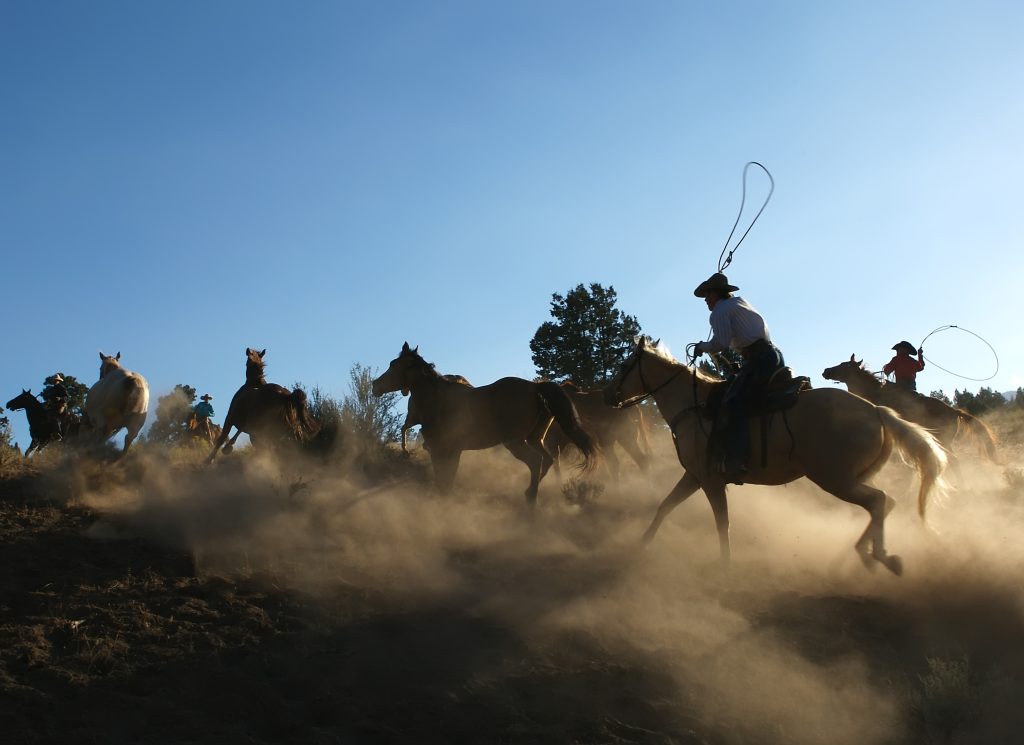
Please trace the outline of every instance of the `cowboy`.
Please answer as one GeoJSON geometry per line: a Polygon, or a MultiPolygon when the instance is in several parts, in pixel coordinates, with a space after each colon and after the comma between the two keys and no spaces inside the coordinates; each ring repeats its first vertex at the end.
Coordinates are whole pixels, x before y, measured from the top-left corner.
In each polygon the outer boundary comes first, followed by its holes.
{"type": "Polygon", "coordinates": [[[725,394],[719,415],[718,426],[724,437],[724,452],[720,454],[709,452],[713,468],[724,474],[727,482],[741,483],[742,474],[749,469],[750,441],[746,412],[747,406],[757,391],[763,388],[774,373],[785,365],[782,353],[772,342],[768,328],[762,316],[743,298],[733,295],[739,288],[729,283],[725,274],[715,273],[694,290],[694,295],[704,299],[710,312],[711,341],[696,343],[694,352],[695,356],[706,353],[715,354],[731,349],[739,353],[743,361],[737,374],[733,377],[725,394]]]}
{"type": "Polygon", "coordinates": [[[52,382],[48,389],[44,389],[43,397],[50,408],[57,422],[59,434],[63,437],[67,433],[70,417],[68,410],[69,394],[64,383],[64,377],[58,372],[52,376],[52,382]]]}
{"type": "Polygon", "coordinates": [[[896,355],[883,367],[883,372],[887,375],[894,374],[896,384],[916,392],[916,374],[925,368],[923,353],[923,348],[915,348],[910,342],[903,340],[891,348],[896,351],[896,355]],[[917,359],[912,356],[916,353],[917,359]]]}
{"type": "Polygon", "coordinates": [[[210,421],[214,415],[214,409],[209,402],[213,399],[209,394],[205,394],[200,397],[200,402],[196,404],[193,410],[197,418],[197,425],[202,428],[208,435],[211,431],[210,425],[210,421]]]}

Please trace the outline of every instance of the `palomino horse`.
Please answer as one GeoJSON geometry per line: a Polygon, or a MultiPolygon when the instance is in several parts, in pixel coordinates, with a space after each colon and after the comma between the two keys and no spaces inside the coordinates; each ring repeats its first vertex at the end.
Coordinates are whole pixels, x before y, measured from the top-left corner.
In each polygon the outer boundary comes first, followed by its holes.
{"type": "Polygon", "coordinates": [[[471,387],[447,380],[406,343],[384,373],[372,382],[373,395],[396,391],[408,392],[417,399],[416,407],[422,426],[422,434],[431,459],[438,488],[445,493],[452,488],[462,451],[483,449],[503,445],[530,468],[530,483],[525,493],[529,504],[535,505],[539,483],[553,461],[542,441],[552,419],[559,423],[584,455],[583,470],[590,470],[595,462],[596,446],[590,435],[583,429],[570,399],[558,385],[550,382],[536,383],[508,376],[483,387],[471,387]]]}
{"type": "Polygon", "coordinates": [[[108,356],[100,352],[101,364],[99,381],[91,387],[86,397],[85,410],[93,431],[104,442],[122,428],[127,429],[122,453],[126,452],[144,424],[147,416],[149,398],[148,382],[140,374],[127,370],[120,365],[120,352],[115,356],[108,356]]]}
{"type": "Polygon", "coordinates": [[[308,410],[305,391],[298,389],[291,391],[277,384],[267,383],[265,379],[263,358],[267,350],[259,351],[246,348],[246,382],[233,396],[222,428],[207,459],[207,463],[211,463],[223,445],[225,453],[229,452],[238,436],[243,432],[248,433],[253,446],[257,440],[278,443],[283,441],[302,442],[317,432],[318,427],[308,410]],[[238,429],[229,442],[225,445],[232,428],[238,429]]]}
{"type": "MultiPolygon", "coordinates": [[[[407,431],[413,427],[422,424],[422,419],[417,404],[417,398],[411,395],[407,407],[407,414],[405,419],[401,428],[401,447],[404,452],[407,452],[407,431]]],[[[472,387],[471,383],[465,377],[455,374],[448,374],[440,376],[445,380],[464,385],[468,387],[472,387]]]]}
{"type": "Polygon", "coordinates": [[[963,431],[982,444],[982,451],[991,462],[999,462],[995,435],[984,422],[968,412],[949,405],[938,399],[920,394],[902,386],[882,382],[864,367],[852,354],[850,360],[827,369],[822,374],[824,378],[845,384],[850,392],[876,404],[893,408],[904,418],[930,429],[946,450],[951,452],[957,434],[963,431]]]}
{"type": "MultiPolygon", "coordinates": [[[[584,427],[593,434],[604,456],[604,462],[613,481],[618,481],[620,469],[619,459],[615,452],[615,443],[619,444],[642,471],[647,471],[650,459],[650,447],[643,415],[639,408],[616,408],[605,403],[603,390],[582,390],[569,381],[560,385],[569,395],[579,414],[584,427]]],[[[562,452],[572,443],[558,425],[552,425],[544,439],[545,446],[552,454],[555,460],[554,465],[557,471],[562,452]]]]}
{"type": "Polygon", "coordinates": [[[31,441],[24,454],[26,457],[34,450],[38,452],[52,442],[62,440],[59,420],[55,412],[49,410],[28,390],[23,390],[21,394],[6,403],[6,408],[10,410],[25,410],[29,425],[31,441]]]}
{"type": "MultiPolygon", "coordinates": [[[[870,515],[869,525],[855,545],[859,557],[870,568],[869,556],[897,575],[903,570],[900,558],[886,553],[884,542],[884,520],[895,501],[865,482],[885,464],[895,444],[920,472],[919,508],[923,516],[929,490],[939,482],[947,457],[936,439],[922,427],[900,418],[895,412],[838,389],[816,389],[801,393],[795,406],[786,413],[787,426],[769,429],[765,465],[757,458],[744,480],[751,484],[782,485],[804,476],[837,498],[863,507],[870,515]]],[[[730,554],[726,481],[708,465],[708,426],[700,418],[713,388],[724,384],[687,365],[681,364],[655,348],[646,338],[641,338],[605,392],[609,403],[626,406],[652,396],[675,438],[678,457],[686,472],[659,507],[644,539],[649,542],[672,509],[700,488],[706,493],[715,517],[723,562],[730,554]]],[[[750,437],[760,434],[758,422],[751,420],[750,437]]]]}

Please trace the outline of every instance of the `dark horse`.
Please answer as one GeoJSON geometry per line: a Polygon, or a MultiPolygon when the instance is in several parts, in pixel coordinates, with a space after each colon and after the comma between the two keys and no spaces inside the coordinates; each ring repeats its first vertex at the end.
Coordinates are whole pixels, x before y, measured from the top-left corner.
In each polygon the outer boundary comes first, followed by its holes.
{"type": "Polygon", "coordinates": [[[890,407],[898,412],[903,418],[928,428],[948,452],[952,452],[954,442],[960,433],[965,433],[981,444],[981,452],[993,463],[999,462],[995,435],[985,423],[970,413],[930,396],[923,395],[904,387],[880,381],[852,354],[849,360],[827,369],[822,374],[824,378],[846,384],[849,391],[877,405],[890,407]]]}
{"type": "MultiPolygon", "coordinates": [[[[603,389],[582,390],[569,381],[560,385],[568,393],[576,408],[586,429],[593,434],[601,449],[607,469],[613,481],[618,481],[620,469],[614,446],[617,442],[642,471],[647,471],[650,461],[650,446],[642,413],[639,408],[616,408],[605,403],[603,389]]],[[[559,426],[552,425],[543,442],[555,459],[554,466],[558,470],[560,455],[572,443],[559,426]]]]}
{"type": "MultiPolygon", "coordinates": [[[[417,404],[417,398],[411,395],[407,407],[407,414],[404,422],[401,428],[401,447],[403,451],[407,451],[407,431],[413,427],[422,424],[422,419],[417,404]]],[[[446,374],[441,377],[448,381],[458,383],[472,388],[472,384],[465,377],[455,374],[446,374]]]]}
{"type": "Polygon", "coordinates": [[[31,442],[24,454],[26,458],[33,450],[40,451],[48,444],[63,439],[59,419],[55,412],[49,410],[28,390],[23,390],[21,394],[6,403],[6,408],[10,410],[25,410],[29,425],[31,442]]]}
{"type": "Polygon", "coordinates": [[[316,433],[319,428],[308,411],[305,392],[300,389],[289,390],[277,384],[267,383],[265,379],[263,358],[267,350],[258,351],[246,348],[246,381],[233,396],[222,429],[217,437],[207,463],[212,462],[223,445],[225,453],[229,453],[241,432],[249,433],[251,443],[255,445],[257,440],[277,443],[282,441],[303,442],[316,433]],[[238,430],[226,445],[224,445],[233,426],[238,430]]]}
{"type": "Polygon", "coordinates": [[[583,428],[571,400],[557,384],[549,382],[536,383],[508,376],[486,386],[474,387],[447,380],[406,343],[399,356],[390,363],[388,370],[374,381],[372,388],[374,395],[397,391],[410,392],[415,399],[425,445],[429,451],[438,488],[443,492],[449,491],[454,481],[462,452],[502,445],[530,468],[530,483],[525,493],[529,504],[535,505],[539,483],[553,462],[543,443],[543,437],[554,418],[584,455],[583,470],[590,470],[594,465],[597,451],[595,442],[583,428]]]}

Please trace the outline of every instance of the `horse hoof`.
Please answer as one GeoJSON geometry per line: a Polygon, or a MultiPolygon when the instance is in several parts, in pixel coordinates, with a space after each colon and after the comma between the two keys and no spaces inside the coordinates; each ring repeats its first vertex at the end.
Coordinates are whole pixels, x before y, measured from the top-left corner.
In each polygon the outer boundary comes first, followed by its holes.
{"type": "Polygon", "coordinates": [[[883,561],[884,565],[896,576],[902,576],[903,570],[903,566],[902,559],[896,555],[891,555],[884,558],[883,561]]]}

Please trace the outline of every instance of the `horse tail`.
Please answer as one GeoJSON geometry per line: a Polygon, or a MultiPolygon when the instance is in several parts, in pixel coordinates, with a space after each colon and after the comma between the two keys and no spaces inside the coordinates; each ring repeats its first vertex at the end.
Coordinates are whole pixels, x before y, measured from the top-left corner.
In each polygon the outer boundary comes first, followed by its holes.
{"type": "Polygon", "coordinates": [[[901,418],[896,411],[888,407],[880,406],[877,410],[886,433],[891,436],[904,459],[912,463],[920,474],[921,482],[918,498],[918,512],[924,521],[928,495],[933,486],[943,489],[944,485],[941,476],[948,462],[947,453],[932,433],[924,427],[901,418]]]}
{"type": "Polygon", "coordinates": [[[584,459],[580,469],[585,472],[589,472],[595,467],[598,450],[595,440],[583,427],[575,407],[566,392],[556,383],[548,381],[537,384],[537,394],[546,409],[559,425],[571,441],[580,450],[584,459]]]}
{"type": "Polygon", "coordinates": [[[997,439],[995,434],[985,422],[967,411],[958,410],[959,423],[973,439],[981,441],[985,454],[992,463],[1000,464],[1000,459],[997,449],[997,439]]]}
{"type": "Polygon", "coordinates": [[[308,408],[308,400],[305,391],[300,388],[296,388],[291,393],[289,399],[290,403],[293,408],[298,426],[296,429],[296,437],[301,440],[313,435],[319,430],[319,426],[312,416],[308,408]]]}

